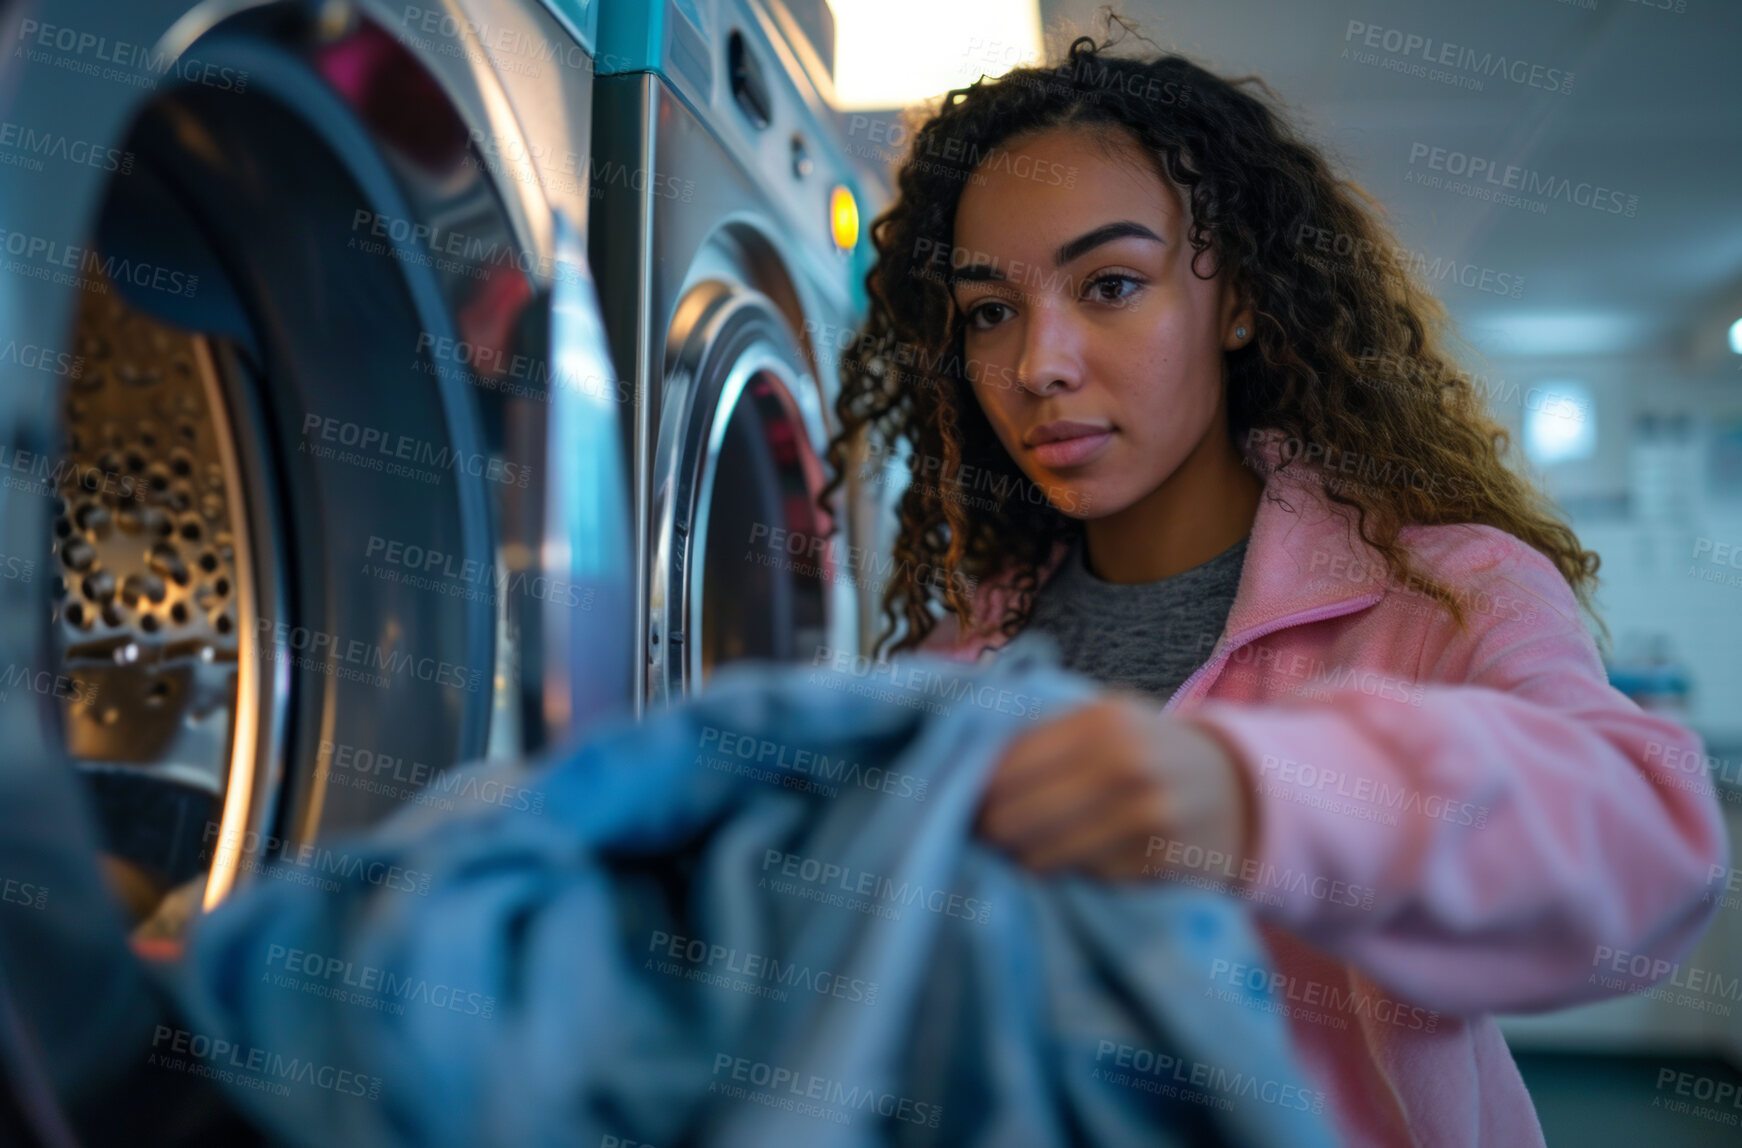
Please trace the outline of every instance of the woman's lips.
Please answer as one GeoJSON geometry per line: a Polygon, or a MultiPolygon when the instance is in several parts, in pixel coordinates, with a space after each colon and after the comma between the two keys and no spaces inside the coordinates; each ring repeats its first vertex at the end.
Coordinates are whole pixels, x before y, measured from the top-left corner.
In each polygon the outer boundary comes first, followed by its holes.
{"type": "Polygon", "coordinates": [[[1073,430],[1068,437],[1056,438],[1032,444],[1028,448],[1041,464],[1050,468],[1077,466],[1087,462],[1102,452],[1111,441],[1113,432],[1109,430],[1092,430],[1083,427],[1081,431],[1073,430]]]}
{"type": "Polygon", "coordinates": [[[1085,434],[1074,439],[1061,439],[1055,442],[1039,442],[1030,448],[1044,467],[1076,467],[1096,456],[1113,438],[1112,430],[1102,430],[1096,434],[1085,434]]]}

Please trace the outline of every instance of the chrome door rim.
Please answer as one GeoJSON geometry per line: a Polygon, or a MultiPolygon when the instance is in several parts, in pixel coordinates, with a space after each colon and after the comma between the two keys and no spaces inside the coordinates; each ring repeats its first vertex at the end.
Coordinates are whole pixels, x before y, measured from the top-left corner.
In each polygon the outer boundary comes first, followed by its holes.
{"type": "MultiPolygon", "coordinates": [[[[750,381],[765,374],[777,382],[784,407],[797,414],[805,451],[819,470],[825,425],[814,381],[802,367],[798,347],[783,347],[778,336],[788,330],[778,309],[759,292],[714,281],[697,284],[678,305],[677,314],[694,313],[694,321],[676,337],[666,368],[660,433],[655,462],[654,523],[649,572],[649,702],[671,703],[701,682],[703,577],[705,573],[708,521],[727,429],[750,381]],[[721,354],[733,356],[715,391],[707,374],[721,354]],[[673,645],[686,647],[680,655],[672,654],[673,645]]],[[[827,552],[831,561],[837,544],[830,537],[827,552]]]]}

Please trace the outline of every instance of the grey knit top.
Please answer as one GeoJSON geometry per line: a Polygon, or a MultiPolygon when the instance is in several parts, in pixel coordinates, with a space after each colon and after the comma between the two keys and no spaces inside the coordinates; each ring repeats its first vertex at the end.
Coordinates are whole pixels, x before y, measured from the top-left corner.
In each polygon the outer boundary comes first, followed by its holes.
{"type": "Polygon", "coordinates": [[[1029,626],[1049,634],[1059,645],[1064,665],[1106,684],[1124,686],[1153,694],[1164,702],[1208,659],[1224,629],[1240,580],[1248,539],[1244,539],[1203,564],[1158,581],[1127,585],[1105,582],[1088,569],[1080,536],[1058,569],[1037,593],[1029,626]]]}

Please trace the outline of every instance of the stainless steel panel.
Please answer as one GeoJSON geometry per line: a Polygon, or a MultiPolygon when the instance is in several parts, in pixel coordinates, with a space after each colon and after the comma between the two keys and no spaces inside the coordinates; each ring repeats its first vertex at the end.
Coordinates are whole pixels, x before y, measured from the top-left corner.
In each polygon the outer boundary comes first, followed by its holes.
{"type": "MultiPolygon", "coordinates": [[[[56,18],[149,45],[231,81],[106,89],[48,62],[19,73],[18,115],[74,138],[110,141],[138,164],[122,179],[86,169],[49,196],[15,171],[0,176],[8,223],[51,241],[203,272],[199,290],[171,293],[125,286],[128,305],[206,373],[233,437],[231,552],[215,561],[255,567],[261,579],[194,570],[161,539],[93,561],[66,590],[85,644],[132,631],[120,661],[103,669],[114,705],[69,710],[77,753],[161,781],[208,785],[227,799],[218,846],[250,831],[295,840],[389,815],[407,799],[339,771],[334,756],[362,750],[439,771],[490,750],[514,755],[574,736],[586,722],[630,708],[628,501],[617,415],[626,397],[604,345],[583,254],[586,219],[586,146],[590,67],[546,66],[500,81],[465,18],[437,25],[450,42],[414,52],[389,6],[221,5],[143,5],[127,16],[69,3],[56,18]],[[194,698],[207,651],[225,665],[231,645],[189,642],[196,607],[221,581],[258,597],[258,626],[235,643],[253,678],[220,724],[206,698],[161,721],[166,697],[194,698]],[[457,562],[458,578],[363,560],[388,547],[457,562]],[[350,433],[407,443],[432,466],[406,468],[343,439],[350,433]],[[217,774],[213,747],[255,725],[259,752],[217,774]],[[528,140],[516,108],[540,109],[536,125],[560,147],[528,140]],[[361,648],[361,664],[333,651],[361,648]]],[[[0,301],[9,331],[71,347],[78,289],[17,292],[5,276],[0,301]]],[[[51,457],[56,380],[7,378],[14,445],[51,457]]],[[[57,665],[42,584],[8,598],[6,639],[28,664],[57,665]]],[[[47,498],[0,491],[6,546],[45,557],[54,524],[47,498]]],[[[478,2],[492,20],[519,21],[528,37],[564,33],[543,10],[478,2]]],[[[75,559],[100,542],[101,523],[87,531],[68,505],[61,553],[75,559]]],[[[127,410],[82,414],[100,435],[127,410]]]]}
{"type": "MultiPolygon", "coordinates": [[[[833,304],[840,282],[821,283],[766,173],[746,171],[692,110],[653,74],[604,77],[595,88],[595,162],[601,170],[639,176],[595,184],[593,262],[613,284],[603,308],[618,361],[636,380],[636,408],[630,434],[636,446],[637,546],[645,596],[637,661],[648,669],[640,706],[670,701],[698,682],[703,664],[697,626],[707,633],[705,533],[701,521],[716,494],[741,493],[773,473],[732,473],[720,467],[736,416],[745,427],[764,419],[787,422],[806,448],[812,478],[820,486],[820,459],[830,430],[836,381],[831,355],[818,353],[818,334],[839,329],[845,319],[833,304]],[[762,378],[786,397],[781,410],[737,403],[751,378],[762,378]]],[[[776,561],[788,584],[762,586],[767,600],[738,600],[746,616],[816,592],[823,604],[823,625],[804,625],[802,643],[819,631],[828,645],[855,647],[859,629],[852,572],[840,569],[837,541],[819,549],[814,577],[799,562],[776,561]]],[[[811,657],[788,640],[745,653],[811,657]]],[[[783,513],[772,501],[760,514],[771,530],[783,513]]]]}

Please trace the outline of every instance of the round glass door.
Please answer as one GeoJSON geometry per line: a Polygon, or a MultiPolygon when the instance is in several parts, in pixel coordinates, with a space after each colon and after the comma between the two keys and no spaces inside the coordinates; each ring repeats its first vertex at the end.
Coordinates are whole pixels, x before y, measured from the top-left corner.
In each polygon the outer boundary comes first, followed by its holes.
{"type": "Polygon", "coordinates": [[[808,661],[827,640],[840,573],[830,517],[816,502],[825,476],[819,456],[824,433],[819,401],[783,318],[764,297],[739,287],[713,282],[698,286],[679,308],[680,324],[666,372],[667,386],[656,458],[648,646],[651,701],[671,701],[702,685],[718,667],[741,660],[808,661]]]}
{"type": "Polygon", "coordinates": [[[703,682],[717,665],[748,658],[785,661],[809,657],[826,636],[827,585],[834,573],[833,558],[817,503],[816,455],[786,384],[770,369],[750,375],[727,413],[711,481],[705,484],[707,529],[700,587],[690,591],[700,596],[701,640],[696,653],[703,682]]]}

